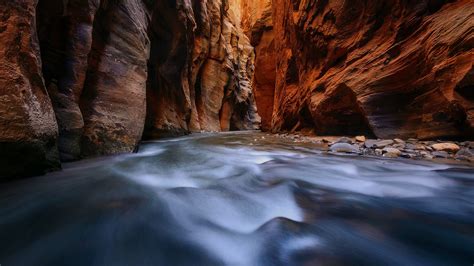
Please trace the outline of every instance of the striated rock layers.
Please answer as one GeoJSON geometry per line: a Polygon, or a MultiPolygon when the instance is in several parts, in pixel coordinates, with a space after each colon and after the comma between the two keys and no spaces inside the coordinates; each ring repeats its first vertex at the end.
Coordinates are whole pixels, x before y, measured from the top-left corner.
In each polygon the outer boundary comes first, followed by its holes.
{"type": "Polygon", "coordinates": [[[77,0],[41,0],[37,1],[15,0],[0,0],[0,61],[0,178],[37,174],[59,167],[59,157],[66,161],[92,156],[112,154],[133,151],[142,137],[151,138],[197,131],[221,131],[259,128],[259,119],[252,90],[254,55],[253,48],[240,26],[240,15],[232,13],[235,3],[224,0],[219,1],[77,0]]]}
{"type": "Polygon", "coordinates": [[[264,105],[261,112],[264,126],[270,126],[273,131],[312,130],[321,135],[362,134],[385,138],[393,137],[430,139],[441,138],[472,138],[474,125],[473,71],[474,53],[474,2],[468,0],[446,1],[402,1],[398,0],[382,1],[367,0],[361,1],[319,0],[308,1],[272,0],[272,26],[265,26],[268,21],[262,16],[263,23],[252,23],[252,42],[256,47],[256,93],[258,106],[264,105]],[[270,73],[261,71],[261,63],[269,70],[276,66],[276,76],[274,80],[270,73]],[[270,87],[273,81],[276,85],[272,95],[270,87]],[[273,47],[273,56],[268,55],[269,47],[273,47]],[[271,119],[267,108],[273,109],[271,119]],[[272,59],[277,59],[274,65],[272,59]]]}

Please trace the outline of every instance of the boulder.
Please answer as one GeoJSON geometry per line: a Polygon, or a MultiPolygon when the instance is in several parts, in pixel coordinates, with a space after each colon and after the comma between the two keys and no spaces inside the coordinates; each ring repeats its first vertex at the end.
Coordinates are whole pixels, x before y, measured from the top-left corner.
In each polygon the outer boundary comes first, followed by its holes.
{"type": "Polygon", "coordinates": [[[439,151],[453,152],[454,153],[459,151],[460,149],[460,148],[457,144],[451,143],[438,143],[431,146],[434,150],[439,151]]]}

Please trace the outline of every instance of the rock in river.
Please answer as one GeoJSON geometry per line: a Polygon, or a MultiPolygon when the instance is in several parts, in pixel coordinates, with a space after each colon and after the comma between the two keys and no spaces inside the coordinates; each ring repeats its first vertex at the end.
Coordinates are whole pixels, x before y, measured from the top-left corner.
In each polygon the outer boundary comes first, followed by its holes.
{"type": "Polygon", "coordinates": [[[359,148],[357,145],[353,145],[346,143],[336,143],[330,147],[330,150],[333,152],[346,153],[357,153],[359,152],[359,148]]]}

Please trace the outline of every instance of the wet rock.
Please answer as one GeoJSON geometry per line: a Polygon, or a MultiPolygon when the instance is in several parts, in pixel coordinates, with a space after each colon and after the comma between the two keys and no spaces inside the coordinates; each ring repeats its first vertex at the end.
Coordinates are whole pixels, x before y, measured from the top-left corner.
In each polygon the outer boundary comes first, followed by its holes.
{"type": "Polygon", "coordinates": [[[468,149],[469,148],[465,148],[460,150],[456,153],[455,158],[459,160],[470,161],[474,161],[474,150],[468,149]]]}
{"type": "Polygon", "coordinates": [[[406,142],[404,140],[396,138],[395,140],[394,138],[394,142],[397,144],[405,144],[406,142]]]}
{"type": "Polygon", "coordinates": [[[466,148],[467,147],[471,149],[474,149],[474,142],[467,142],[466,144],[466,148]]]}
{"type": "Polygon", "coordinates": [[[384,155],[383,154],[383,150],[381,149],[375,149],[375,155],[380,156],[384,155]]]}
{"type": "Polygon", "coordinates": [[[445,151],[436,151],[430,154],[436,158],[443,158],[445,159],[449,157],[449,153],[445,151]]]}
{"type": "Polygon", "coordinates": [[[405,148],[405,144],[401,143],[399,144],[395,144],[394,143],[393,148],[401,149],[404,149],[405,148]]]}
{"type": "Polygon", "coordinates": [[[459,151],[460,149],[460,148],[457,144],[451,143],[438,143],[431,146],[434,150],[438,151],[455,152],[459,151]]]}
{"type": "Polygon", "coordinates": [[[348,143],[336,143],[330,147],[330,149],[332,152],[345,153],[358,153],[359,151],[359,147],[356,145],[352,145],[348,143]]]}
{"type": "Polygon", "coordinates": [[[365,147],[370,148],[385,148],[385,147],[393,144],[395,142],[392,140],[367,140],[365,143],[365,147]]]}

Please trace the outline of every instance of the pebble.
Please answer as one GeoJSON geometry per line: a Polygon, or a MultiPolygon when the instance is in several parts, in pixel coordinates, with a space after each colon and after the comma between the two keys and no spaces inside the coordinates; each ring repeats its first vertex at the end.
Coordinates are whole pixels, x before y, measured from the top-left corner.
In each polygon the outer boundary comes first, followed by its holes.
{"type": "Polygon", "coordinates": [[[381,149],[375,149],[375,155],[380,156],[383,154],[383,150],[381,149]]]}
{"type": "Polygon", "coordinates": [[[474,142],[470,141],[460,142],[446,142],[420,141],[416,139],[403,140],[398,138],[392,139],[368,139],[364,136],[357,136],[353,138],[345,137],[335,137],[331,136],[323,137],[310,137],[293,134],[280,134],[276,136],[289,139],[294,142],[308,142],[317,144],[314,148],[319,150],[340,153],[362,154],[369,155],[382,156],[390,158],[395,158],[399,157],[417,159],[423,159],[432,160],[433,158],[454,159],[467,162],[474,163],[474,142]]]}
{"type": "Polygon", "coordinates": [[[456,153],[455,157],[457,160],[470,161],[474,161],[474,152],[467,148],[463,148],[465,149],[462,149],[456,153]]]}
{"type": "Polygon", "coordinates": [[[399,149],[388,147],[387,147],[383,149],[383,153],[385,157],[395,158],[400,156],[402,153],[399,149]]]}
{"type": "Polygon", "coordinates": [[[393,148],[400,149],[404,149],[405,148],[405,144],[401,143],[400,143],[393,145],[393,148]]]}
{"type": "Polygon", "coordinates": [[[392,140],[368,140],[365,142],[365,146],[368,148],[385,148],[385,147],[393,144],[395,142],[392,140]]]}
{"type": "Polygon", "coordinates": [[[346,143],[336,143],[330,147],[330,150],[333,152],[346,153],[357,153],[359,152],[359,148],[357,145],[353,145],[346,143]]]}
{"type": "Polygon", "coordinates": [[[405,144],[405,141],[404,141],[400,139],[396,138],[395,140],[394,138],[394,142],[397,144],[405,144]]]}
{"type": "Polygon", "coordinates": [[[436,151],[432,153],[433,154],[430,154],[436,158],[443,158],[445,159],[449,157],[449,154],[445,151],[436,151]]]}
{"type": "Polygon", "coordinates": [[[432,145],[432,148],[437,151],[453,152],[457,152],[461,149],[460,148],[457,144],[451,143],[439,143],[432,145]]]}

